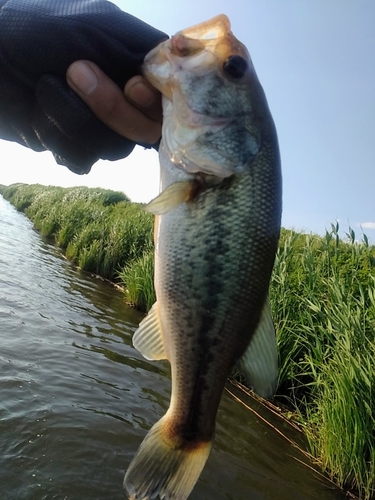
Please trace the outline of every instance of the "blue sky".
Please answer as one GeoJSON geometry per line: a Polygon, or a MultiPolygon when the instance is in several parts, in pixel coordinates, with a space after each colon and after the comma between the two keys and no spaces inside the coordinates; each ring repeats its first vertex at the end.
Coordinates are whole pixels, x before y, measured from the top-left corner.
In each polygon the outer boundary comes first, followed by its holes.
{"type": "MultiPolygon", "coordinates": [[[[170,34],[224,12],[231,19],[233,33],[247,46],[264,89],[278,130],[283,169],[283,226],[321,233],[338,218],[343,231],[347,230],[349,222],[360,238],[362,224],[367,235],[375,241],[375,0],[215,0],[179,2],[168,0],[155,0],[131,1],[119,0],[114,2],[127,12],[170,34]]],[[[62,185],[97,185],[123,190],[135,201],[149,201],[157,192],[157,154],[139,149],[128,158],[114,163],[98,162],[88,176],[79,177],[56,165],[49,153],[38,154],[30,152],[20,146],[0,141],[0,153],[2,160],[0,183],[23,182],[38,182],[62,185]]]]}

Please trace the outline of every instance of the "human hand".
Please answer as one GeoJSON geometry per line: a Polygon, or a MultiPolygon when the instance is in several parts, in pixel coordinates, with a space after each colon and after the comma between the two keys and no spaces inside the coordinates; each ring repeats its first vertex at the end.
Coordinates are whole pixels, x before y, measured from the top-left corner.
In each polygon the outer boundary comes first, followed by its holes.
{"type": "Polygon", "coordinates": [[[97,65],[89,61],[76,61],[67,70],[67,81],[69,85],[89,107],[93,113],[109,127],[117,133],[134,142],[145,145],[151,145],[157,142],[161,135],[162,114],[160,93],[154,88],[140,75],[132,77],[126,84],[123,92],[97,65]]]}
{"type": "Polygon", "coordinates": [[[36,151],[50,150],[57,162],[80,174],[89,172],[92,166],[98,159],[117,160],[130,154],[138,140],[143,145],[152,145],[160,136],[160,117],[151,110],[155,108],[142,97],[142,86],[134,85],[134,77],[139,79],[141,65],[146,54],[159,43],[167,38],[165,34],[122,11],[112,3],[105,0],[73,0],[57,2],[38,0],[27,2],[20,0],[0,1],[0,44],[1,48],[0,67],[0,138],[17,142],[36,151]],[[67,70],[76,61],[90,61],[96,64],[99,85],[88,98],[95,111],[103,120],[99,119],[66,81],[67,70]]]}

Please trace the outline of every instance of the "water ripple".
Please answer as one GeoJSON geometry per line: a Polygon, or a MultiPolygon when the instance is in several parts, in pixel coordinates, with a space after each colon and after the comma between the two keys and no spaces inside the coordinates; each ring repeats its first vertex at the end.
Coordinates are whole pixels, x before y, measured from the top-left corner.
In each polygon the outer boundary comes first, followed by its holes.
{"type": "MultiPolygon", "coordinates": [[[[123,474],[146,431],[167,410],[170,391],[169,368],[167,362],[149,363],[131,346],[131,338],[142,315],[125,305],[122,294],[108,284],[76,269],[62,257],[60,251],[40,238],[26,217],[18,213],[0,196],[0,500],[123,500],[122,487],[123,474]]],[[[323,498],[330,500],[344,498],[337,490],[332,490],[307,468],[295,461],[293,453],[285,442],[225,393],[219,413],[216,443],[211,457],[192,495],[192,500],[266,500],[280,499],[311,500],[323,498]]]]}

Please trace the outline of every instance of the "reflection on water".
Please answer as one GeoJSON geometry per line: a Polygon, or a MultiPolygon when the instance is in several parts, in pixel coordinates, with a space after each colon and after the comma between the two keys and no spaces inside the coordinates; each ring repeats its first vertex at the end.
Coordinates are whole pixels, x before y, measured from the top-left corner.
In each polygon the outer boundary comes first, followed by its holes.
{"type": "MultiPolygon", "coordinates": [[[[147,362],[131,345],[131,337],[142,315],[124,304],[122,293],[108,284],[78,271],[61,257],[59,250],[41,240],[26,217],[18,213],[0,196],[0,499],[5,500],[108,500],[123,500],[122,481],[124,472],[146,432],[168,408],[170,385],[167,362],[147,362]]],[[[303,458],[287,441],[226,391],[219,410],[216,441],[211,457],[192,495],[191,500],[284,500],[343,499],[344,495],[298,461],[303,458]]],[[[232,387],[233,394],[247,404],[258,405],[232,387]]]]}

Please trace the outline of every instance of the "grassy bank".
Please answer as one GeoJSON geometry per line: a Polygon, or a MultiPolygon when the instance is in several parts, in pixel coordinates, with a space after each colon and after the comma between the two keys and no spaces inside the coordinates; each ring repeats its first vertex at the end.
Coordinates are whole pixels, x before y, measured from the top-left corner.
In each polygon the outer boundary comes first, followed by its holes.
{"type": "Polygon", "coordinates": [[[149,258],[153,253],[153,216],[143,211],[141,204],[131,203],[123,193],[100,189],[90,189],[85,187],[65,188],[50,186],[15,184],[8,187],[0,186],[0,193],[19,210],[24,212],[32,221],[36,229],[63,249],[66,256],[82,269],[97,274],[117,283],[125,288],[128,302],[146,311],[155,301],[152,281],[148,278],[154,262],[149,258]],[[144,287],[148,279],[149,287],[144,287]]]}
{"type": "Polygon", "coordinates": [[[304,425],[312,453],[320,462],[323,468],[337,484],[345,488],[355,490],[363,499],[375,498],[375,373],[374,369],[375,351],[375,247],[369,245],[365,235],[361,243],[356,243],[356,236],[351,229],[343,242],[339,237],[337,224],[322,238],[283,230],[271,284],[271,304],[277,332],[281,367],[278,394],[297,410],[299,419],[304,425]]]}
{"type": "MultiPolygon", "coordinates": [[[[355,491],[364,499],[375,498],[375,374],[373,366],[375,357],[375,247],[369,245],[365,235],[359,244],[352,229],[340,239],[338,225],[333,225],[324,237],[283,230],[270,289],[271,306],[278,336],[280,359],[280,377],[278,399],[294,410],[295,417],[304,427],[313,454],[330,477],[341,487],[355,491]]],[[[152,217],[142,211],[139,205],[131,204],[122,193],[84,188],[65,189],[52,187],[15,185],[0,190],[18,209],[25,211],[43,235],[53,238],[65,251],[67,256],[84,269],[95,272],[113,280],[119,280],[128,290],[128,299],[146,311],[154,301],[152,281],[153,265],[152,217]]]]}

